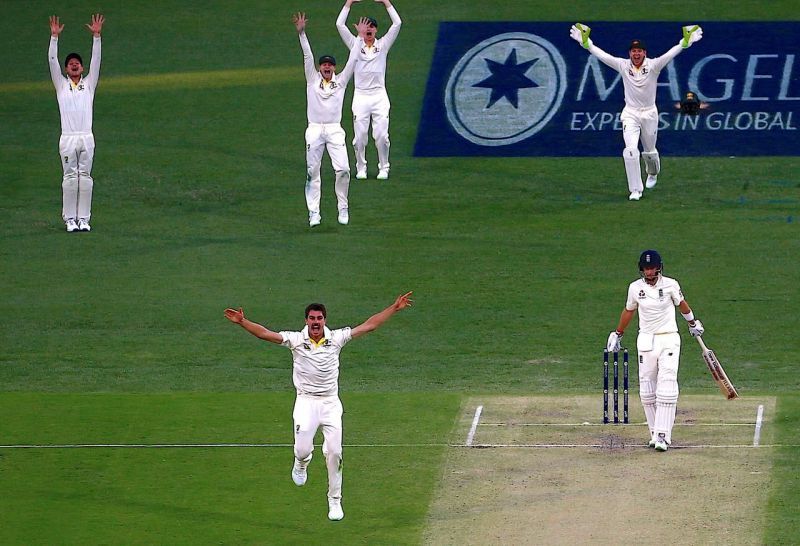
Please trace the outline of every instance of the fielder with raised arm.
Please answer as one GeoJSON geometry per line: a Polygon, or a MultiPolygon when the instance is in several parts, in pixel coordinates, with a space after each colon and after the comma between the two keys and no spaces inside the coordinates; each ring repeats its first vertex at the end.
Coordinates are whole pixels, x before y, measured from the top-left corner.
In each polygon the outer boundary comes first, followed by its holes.
{"type": "Polygon", "coordinates": [[[51,78],[56,91],[61,121],[61,136],[59,142],[59,152],[63,169],[62,192],[62,217],[65,223],[67,232],[91,231],[90,225],[93,182],[91,175],[95,146],[94,136],[92,131],[93,115],[93,101],[99,78],[101,59],[101,32],[104,21],[103,15],[97,14],[91,16],[91,22],[85,25],[94,36],[89,71],[86,77],[82,76],[84,69],[81,56],[76,53],[67,54],[65,61],[66,78],[62,75],[58,57],[58,40],[64,26],[56,15],[49,18],[51,36],[48,55],[51,78]]]}
{"type": "Polygon", "coordinates": [[[684,49],[689,47],[702,38],[702,29],[697,25],[683,26],[683,37],[680,42],[661,56],[653,59],[648,58],[645,44],[640,40],[633,40],[630,45],[628,58],[614,57],[593,44],[589,37],[591,30],[589,26],[577,23],[570,28],[570,36],[601,61],[621,75],[624,88],[625,105],[620,118],[623,125],[623,136],[625,144],[623,156],[628,185],[630,200],[639,200],[644,190],[641,173],[639,143],[641,139],[642,149],[641,157],[644,161],[647,175],[646,188],[653,188],[657,182],[657,177],[660,171],[660,158],[656,145],[659,117],[655,103],[658,77],[663,68],[684,49]]]}
{"type": "Polygon", "coordinates": [[[297,486],[303,486],[307,480],[307,467],[312,458],[314,447],[313,441],[317,430],[322,427],[324,442],[322,448],[328,471],[328,485],[329,519],[333,521],[341,520],[345,516],[341,505],[342,489],[342,405],[338,395],[339,357],[342,348],[351,340],[376,330],[397,312],[413,305],[412,291],[397,297],[393,304],[373,315],[361,324],[353,328],[347,327],[331,330],[326,325],[326,307],[318,302],[307,306],[305,312],[305,326],[302,331],[287,331],[275,332],[245,318],[242,309],[229,308],[224,311],[225,317],[259,339],[282,345],[291,350],[293,357],[293,381],[297,394],[293,411],[294,431],[294,461],[291,473],[292,479],[297,486]]]}
{"type": "Polygon", "coordinates": [[[315,65],[312,50],[305,32],[307,19],[304,13],[296,13],[292,18],[298,33],[303,56],[306,84],[308,126],[305,133],[307,175],[305,189],[305,195],[309,216],[309,226],[314,227],[321,223],[320,203],[321,195],[321,178],[320,173],[322,157],[327,148],[335,174],[335,190],[338,208],[338,222],[343,225],[349,224],[349,204],[348,199],[350,179],[349,161],[345,141],[345,133],[341,126],[342,107],[346,88],[355,67],[355,52],[351,51],[347,64],[337,77],[336,71],[336,59],[330,55],[322,55],[319,60],[319,70],[315,65]]]}
{"type": "Polygon", "coordinates": [[[382,38],[377,38],[377,21],[373,18],[366,18],[368,25],[364,30],[358,29],[358,36],[352,35],[345,24],[352,4],[361,0],[346,0],[344,5],[336,21],[337,30],[348,49],[358,48],[358,58],[355,70],[355,90],[352,105],[354,124],[354,138],[353,142],[356,164],[356,179],[367,179],[366,148],[370,123],[372,121],[372,135],[377,149],[378,163],[377,179],[382,180],[388,179],[390,167],[389,156],[390,143],[389,136],[389,121],[390,103],[385,84],[387,60],[388,53],[399,33],[402,22],[397,12],[389,0],[374,0],[385,5],[392,24],[382,38]],[[358,44],[359,38],[363,40],[363,44],[358,44]]]}
{"type": "Polygon", "coordinates": [[[704,329],[702,323],[696,318],[683,296],[679,283],[675,279],[663,276],[663,265],[661,256],[654,250],[646,250],[640,255],[639,264],[640,278],[629,284],[626,304],[621,314],[617,328],[609,334],[607,342],[608,352],[620,351],[620,341],[635,312],[639,312],[639,331],[637,339],[640,396],[650,433],[649,446],[659,451],[666,451],[672,440],[671,434],[674,424],[679,393],[678,376],[681,342],[676,321],[674,307],[678,307],[689,327],[691,336],[702,336],[704,329]]]}

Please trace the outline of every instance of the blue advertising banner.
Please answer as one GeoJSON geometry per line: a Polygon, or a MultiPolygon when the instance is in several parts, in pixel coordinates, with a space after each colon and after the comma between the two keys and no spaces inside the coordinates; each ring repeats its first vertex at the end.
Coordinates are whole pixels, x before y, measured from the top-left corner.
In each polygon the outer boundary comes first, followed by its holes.
{"type": "MultiPolygon", "coordinates": [[[[619,156],[623,148],[620,114],[625,102],[620,74],[611,69],[569,37],[570,22],[442,23],[440,29],[427,86],[415,149],[415,156],[619,156]]],[[[800,155],[800,58],[800,22],[752,22],[744,23],[698,22],[704,30],[704,38],[679,54],[660,73],[656,102],[660,114],[657,147],[664,154],[684,156],[709,156],[800,155]],[[696,93],[706,107],[696,116],[682,113],[676,106],[689,90],[696,93]]],[[[588,22],[594,44],[613,56],[626,58],[632,38],[645,41],[649,58],[659,57],[681,41],[681,23],[588,22]]]]}

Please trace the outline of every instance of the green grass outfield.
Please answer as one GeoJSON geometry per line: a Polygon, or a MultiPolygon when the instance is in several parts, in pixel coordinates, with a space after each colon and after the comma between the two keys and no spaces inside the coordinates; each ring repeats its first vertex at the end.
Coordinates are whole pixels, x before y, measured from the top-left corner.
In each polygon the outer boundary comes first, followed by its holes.
{"type": "MultiPolygon", "coordinates": [[[[223,319],[223,308],[242,305],[250,318],[278,329],[299,329],[307,302],[324,301],[331,326],[357,324],[407,290],[415,290],[416,306],[343,352],[341,388],[346,410],[345,520],[336,526],[326,520],[320,451],[307,488],[297,490],[290,481],[291,448],[0,449],[0,525],[4,543],[322,543],[417,544],[421,539],[463,396],[599,394],[599,350],[618,317],[641,249],[657,247],[707,329],[707,338],[742,393],[776,397],[774,444],[800,445],[797,343],[800,165],[798,158],[664,158],[659,186],[637,205],[624,200],[620,158],[548,159],[415,158],[411,155],[438,22],[442,20],[700,20],[795,19],[794,2],[726,2],[684,3],[578,2],[562,7],[542,2],[397,1],[405,25],[390,58],[388,79],[392,102],[392,180],[351,182],[351,225],[336,225],[331,168],[323,162],[323,225],[311,232],[303,201],[305,105],[304,81],[291,12],[306,10],[313,51],[345,54],[333,24],[341,3],[319,0],[298,4],[244,0],[228,2],[26,2],[11,0],[0,23],[0,41],[11,65],[0,84],[0,242],[0,445],[79,443],[287,443],[290,439],[292,393],[289,352],[249,337],[223,319]],[[65,24],[59,56],[77,49],[88,59],[92,39],[81,27],[98,8],[106,15],[101,83],[96,98],[93,233],[67,236],[60,221],[59,113],[47,70],[48,16],[56,12],[65,24]]],[[[800,456],[796,447],[776,447],[773,456],[763,544],[800,542],[800,456]]],[[[694,340],[686,335],[680,376],[684,394],[715,392],[694,340]]],[[[375,14],[386,24],[384,8],[364,0],[352,14],[375,14]]]]}

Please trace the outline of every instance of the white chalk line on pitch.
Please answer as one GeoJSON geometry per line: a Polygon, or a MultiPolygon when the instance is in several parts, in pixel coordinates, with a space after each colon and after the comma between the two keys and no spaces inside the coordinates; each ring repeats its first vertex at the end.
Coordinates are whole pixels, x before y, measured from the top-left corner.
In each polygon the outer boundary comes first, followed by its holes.
{"type": "MultiPolygon", "coordinates": [[[[110,443],[108,444],[14,444],[0,445],[1,449],[143,449],[240,448],[291,448],[294,444],[222,443],[177,443],[173,444],[163,443],[144,444],[140,443],[134,444],[110,443]]],[[[496,448],[600,448],[617,447],[609,444],[479,444],[474,443],[470,445],[445,443],[406,443],[404,444],[345,444],[344,448],[463,448],[475,449],[496,448]]],[[[724,449],[733,448],[799,448],[800,444],[700,444],[696,445],[678,445],[670,446],[670,450],[675,449],[720,448],[724,449]]],[[[646,448],[647,444],[619,444],[618,448],[646,448]]]]}

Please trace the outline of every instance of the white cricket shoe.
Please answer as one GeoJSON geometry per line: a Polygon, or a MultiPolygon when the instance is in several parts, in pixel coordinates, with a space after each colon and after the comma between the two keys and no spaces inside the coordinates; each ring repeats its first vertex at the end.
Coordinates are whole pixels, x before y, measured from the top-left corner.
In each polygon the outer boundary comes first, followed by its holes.
{"type": "Polygon", "coordinates": [[[343,208],[339,210],[338,216],[338,220],[339,224],[343,225],[347,225],[349,222],[349,213],[348,208],[343,208]]]}
{"type": "Polygon", "coordinates": [[[321,216],[319,212],[310,212],[309,215],[309,225],[310,227],[314,227],[320,225],[321,221],[321,216]]]}
{"type": "Polygon", "coordinates": [[[362,170],[364,171],[358,171],[356,174],[355,178],[359,180],[362,180],[367,179],[367,174],[366,170],[362,170]]]}
{"type": "Polygon", "coordinates": [[[652,437],[648,443],[648,447],[650,448],[654,448],[656,444],[656,439],[653,438],[652,437]]]}
{"type": "Polygon", "coordinates": [[[657,175],[648,175],[645,185],[645,187],[649,189],[655,187],[657,183],[657,175]]]}
{"type": "Polygon", "coordinates": [[[78,230],[87,232],[91,231],[91,227],[89,224],[88,220],[84,219],[79,219],[77,223],[77,226],[78,230]]]}
{"type": "Polygon", "coordinates": [[[307,468],[308,462],[302,463],[295,458],[294,463],[291,474],[293,482],[298,486],[302,486],[306,483],[307,479],[307,468]]]}
{"type": "Polygon", "coordinates": [[[74,232],[79,230],[78,226],[73,218],[69,218],[65,221],[66,231],[69,232],[74,232]]]}
{"type": "Polygon", "coordinates": [[[668,450],[668,445],[663,434],[660,434],[655,442],[654,447],[656,451],[664,452],[668,450]]]}
{"type": "Polygon", "coordinates": [[[334,521],[338,521],[344,519],[344,513],[341,504],[341,499],[335,498],[329,498],[329,511],[328,516],[329,520],[334,521]]]}
{"type": "Polygon", "coordinates": [[[630,193],[629,198],[630,201],[638,201],[642,197],[642,193],[640,192],[635,191],[630,193]]]}
{"type": "Polygon", "coordinates": [[[389,170],[387,169],[381,169],[378,174],[376,178],[379,180],[387,180],[389,177],[389,170]]]}

